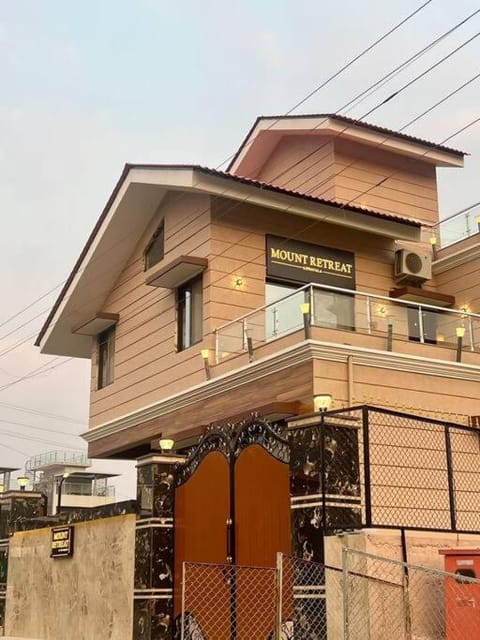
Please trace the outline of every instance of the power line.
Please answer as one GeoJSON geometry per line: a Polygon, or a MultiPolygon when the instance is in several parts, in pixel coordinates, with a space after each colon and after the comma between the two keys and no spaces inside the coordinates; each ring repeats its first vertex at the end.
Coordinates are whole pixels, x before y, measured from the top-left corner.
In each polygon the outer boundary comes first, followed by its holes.
{"type": "Polygon", "coordinates": [[[83,425],[85,424],[85,422],[77,419],[62,415],[43,411],[35,409],[12,404],[4,402],[0,402],[0,407],[2,407],[30,414],[37,415],[67,422],[83,425]]]}
{"type": "Polygon", "coordinates": [[[32,425],[28,423],[19,422],[5,419],[1,418],[0,421],[1,424],[6,424],[40,431],[44,431],[75,438],[82,437],[78,434],[75,434],[51,428],[36,425],[32,425]]]}
{"type": "MultiPolygon", "coordinates": [[[[287,111],[284,115],[289,115],[305,102],[339,76],[365,55],[374,49],[379,44],[400,28],[432,2],[432,0],[427,0],[405,18],[372,43],[319,85],[287,111]]],[[[0,328],[14,319],[65,284],[67,280],[63,280],[53,288],[13,315],[8,318],[0,324],[0,328]]],[[[232,154],[218,165],[217,170],[235,156],[232,154]]],[[[121,240],[127,240],[130,234],[121,240]]],[[[271,126],[278,122],[277,119],[271,126]]],[[[113,250],[112,246],[108,251],[113,250]]]]}

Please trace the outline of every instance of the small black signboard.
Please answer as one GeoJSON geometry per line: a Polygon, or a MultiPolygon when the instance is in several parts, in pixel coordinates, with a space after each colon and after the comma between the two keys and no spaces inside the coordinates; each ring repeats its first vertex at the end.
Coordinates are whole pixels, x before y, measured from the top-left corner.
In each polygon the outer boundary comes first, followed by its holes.
{"type": "Polygon", "coordinates": [[[347,289],[355,290],[355,268],[354,253],[346,251],[330,248],[271,235],[267,235],[266,239],[267,261],[267,275],[278,280],[307,283],[317,283],[347,289]]]}
{"type": "Polygon", "coordinates": [[[74,526],[65,526],[63,527],[54,527],[51,531],[51,558],[70,557],[73,555],[74,545],[74,526]]]}

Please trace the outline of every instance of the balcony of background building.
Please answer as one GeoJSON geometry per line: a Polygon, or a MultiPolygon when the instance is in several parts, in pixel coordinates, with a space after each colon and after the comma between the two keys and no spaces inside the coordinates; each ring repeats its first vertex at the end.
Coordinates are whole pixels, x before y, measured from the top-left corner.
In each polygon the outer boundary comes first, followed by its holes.
{"type": "Polygon", "coordinates": [[[471,237],[479,234],[480,230],[480,202],[442,220],[432,227],[432,238],[435,238],[437,247],[443,249],[471,237]]]}
{"type": "Polygon", "coordinates": [[[216,329],[215,352],[217,366],[241,354],[249,354],[250,359],[256,359],[309,337],[324,342],[385,351],[454,362],[459,360],[468,364],[480,364],[480,315],[459,310],[417,302],[412,299],[405,300],[322,285],[305,285],[292,293],[216,329]]]}

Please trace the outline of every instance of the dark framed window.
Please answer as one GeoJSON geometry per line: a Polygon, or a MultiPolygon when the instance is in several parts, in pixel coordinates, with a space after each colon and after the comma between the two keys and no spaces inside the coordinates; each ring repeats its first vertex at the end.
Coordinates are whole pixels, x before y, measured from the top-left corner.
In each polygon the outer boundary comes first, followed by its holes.
{"type": "Polygon", "coordinates": [[[147,246],[144,253],[145,263],[145,271],[159,262],[164,258],[164,222],[162,222],[155,232],[147,246]]]}
{"type": "Polygon", "coordinates": [[[203,296],[202,275],[178,287],[177,294],[177,331],[178,337],[177,346],[178,350],[183,350],[201,341],[203,333],[203,296]]]}
{"type": "Polygon", "coordinates": [[[114,361],[115,339],[115,326],[113,326],[98,335],[98,389],[104,388],[114,381],[114,361]]]}

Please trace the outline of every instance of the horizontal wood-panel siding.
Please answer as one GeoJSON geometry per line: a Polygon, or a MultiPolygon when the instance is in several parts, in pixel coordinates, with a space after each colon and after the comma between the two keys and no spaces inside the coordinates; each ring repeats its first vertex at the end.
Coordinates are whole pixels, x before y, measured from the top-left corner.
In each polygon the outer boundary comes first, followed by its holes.
{"type": "MultiPolygon", "coordinates": [[[[116,328],[115,347],[115,366],[114,383],[97,391],[97,362],[95,340],[93,344],[91,406],[91,424],[96,425],[138,408],[204,379],[204,373],[198,345],[179,353],[176,352],[176,307],[175,292],[145,285],[145,279],[147,275],[181,255],[192,255],[209,258],[210,250],[210,211],[209,198],[190,194],[170,194],[161,204],[130,258],[104,305],[103,310],[107,312],[118,313],[120,318],[116,328]],[[165,256],[163,261],[145,273],[143,252],[150,239],[163,219],[165,230],[165,256]]],[[[208,317],[208,301],[203,314],[208,317]]]]}
{"type": "Polygon", "coordinates": [[[428,222],[436,222],[438,218],[438,202],[435,167],[414,159],[399,157],[380,149],[374,149],[343,140],[335,140],[335,198],[341,201],[382,211],[396,213],[428,222]]]}
{"type": "Polygon", "coordinates": [[[282,139],[259,173],[255,177],[259,180],[274,184],[291,190],[306,193],[321,181],[325,199],[332,199],[334,194],[333,169],[334,164],[333,149],[333,143],[331,139],[320,135],[312,136],[295,136],[291,135],[282,139]]]}

